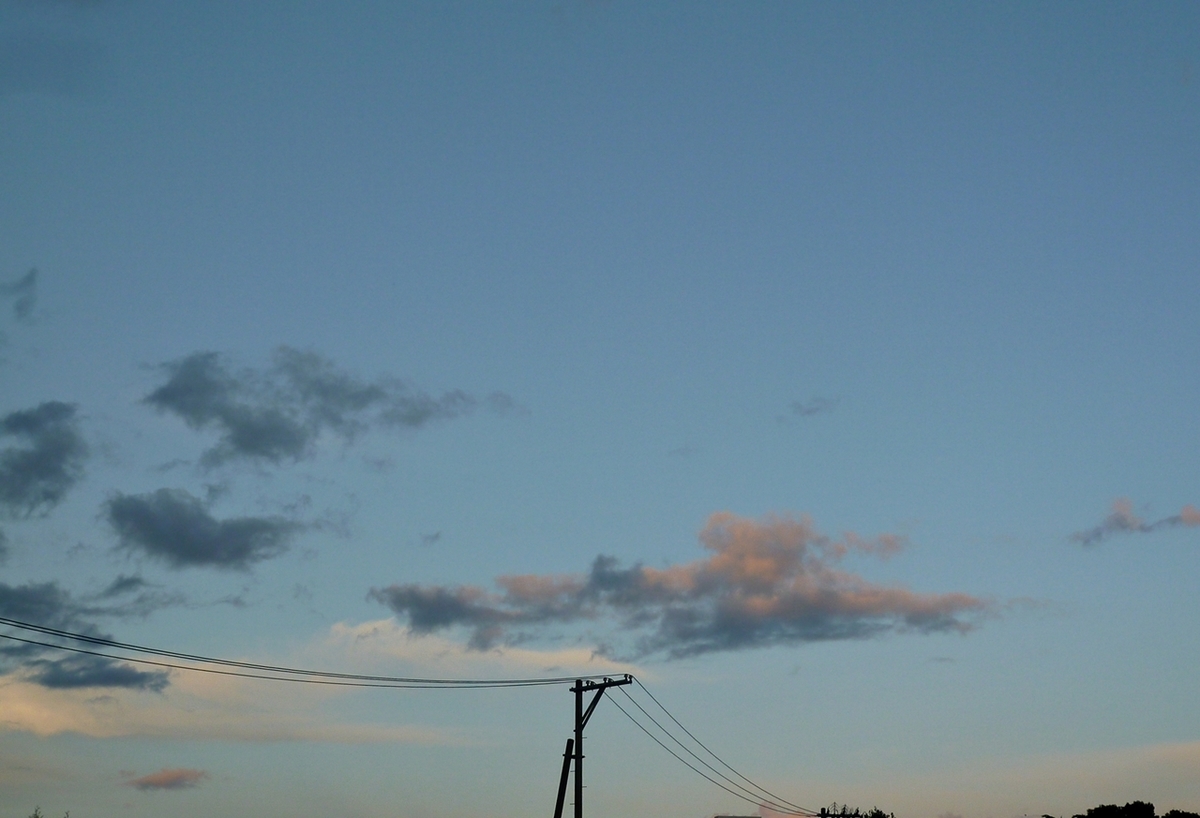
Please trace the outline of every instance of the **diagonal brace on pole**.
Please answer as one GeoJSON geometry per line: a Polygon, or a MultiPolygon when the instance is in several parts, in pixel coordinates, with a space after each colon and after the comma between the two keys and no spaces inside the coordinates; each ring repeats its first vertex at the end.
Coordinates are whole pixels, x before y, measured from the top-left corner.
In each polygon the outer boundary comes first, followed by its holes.
{"type": "Polygon", "coordinates": [[[591,702],[583,713],[580,727],[585,728],[597,705],[604,694],[605,688],[601,687],[596,693],[591,702]]]}

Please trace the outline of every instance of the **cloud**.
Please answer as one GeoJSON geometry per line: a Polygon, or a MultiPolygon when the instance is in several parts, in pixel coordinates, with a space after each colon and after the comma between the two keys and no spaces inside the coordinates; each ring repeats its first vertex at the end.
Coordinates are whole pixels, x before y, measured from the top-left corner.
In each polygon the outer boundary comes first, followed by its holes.
{"type": "MultiPolygon", "coordinates": [[[[0,616],[11,619],[63,629],[68,629],[83,623],[80,609],[67,592],[53,582],[31,583],[15,586],[0,582],[0,616]]],[[[32,652],[32,648],[19,643],[7,642],[0,643],[0,655],[25,654],[32,652]]]]}
{"type": "Polygon", "coordinates": [[[138,576],[119,575],[100,592],[90,597],[91,601],[103,603],[95,608],[97,612],[107,615],[127,617],[145,617],[160,609],[187,604],[187,598],[183,593],[166,591],[138,576]]]}
{"type": "MultiPolygon", "coordinates": [[[[141,617],[159,608],[181,604],[184,599],[178,595],[154,591],[142,579],[120,576],[98,595],[77,599],[55,582],[27,583],[15,586],[0,582],[0,617],[93,635],[101,635],[92,621],[97,617],[141,617]],[[120,602],[109,601],[115,597],[126,596],[136,590],[138,595],[120,602]]],[[[13,644],[0,643],[0,655],[14,651],[28,653],[28,648],[15,648],[13,644]]]]}
{"type": "Polygon", "coordinates": [[[794,402],[790,404],[790,409],[793,415],[799,417],[809,417],[828,412],[833,410],[838,405],[838,400],[816,396],[805,402],[794,402]]]}
{"type": "Polygon", "coordinates": [[[497,577],[498,593],[473,586],[425,586],[405,583],[370,590],[369,597],[388,606],[419,635],[461,626],[471,631],[469,646],[479,650],[512,643],[538,628],[607,618],[620,629],[635,635],[634,654],[677,658],[722,651],[868,637],[891,631],[966,632],[992,607],[986,601],[963,593],[921,594],[897,587],[877,585],[835,566],[851,551],[885,557],[900,550],[904,540],[891,534],[867,540],[850,532],[837,541],[817,531],[809,518],[768,517],[759,521],[721,512],[711,516],[698,536],[709,557],[659,570],[639,564],[623,569],[614,557],[598,556],[583,575],[522,575],[497,577]]]}
{"type": "Polygon", "coordinates": [[[124,784],[142,791],[155,790],[177,790],[193,788],[210,778],[209,774],[202,770],[182,768],[171,769],[165,768],[154,773],[127,780],[124,784]]]}
{"type": "Polygon", "coordinates": [[[1119,498],[1112,503],[1112,511],[1101,523],[1089,529],[1073,533],[1069,539],[1085,546],[1093,546],[1115,534],[1124,533],[1149,533],[1165,528],[1200,526],[1200,510],[1191,505],[1185,505],[1179,514],[1169,516],[1154,522],[1147,523],[1133,513],[1131,502],[1125,498],[1119,498]]]}
{"type": "Polygon", "coordinates": [[[430,745],[467,744],[470,736],[424,726],[345,722],[323,712],[323,703],[347,696],[350,689],[290,685],[197,673],[173,672],[171,686],[160,692],[139,688],[115,688],[100,697],[86,689],[50,688],[35,684],[18,672],[0,678],[0,731],[21,731],[43,737],[70,734],[101,738],[128,737],[255,742],[331,742],[349,744],[396,742],[430,745]]]}
{"type": "Polygon", "coordinates": [[[183,490],[163,488],[148,494],[128,495],[118,493],[107,501],[105,508],[108,521],[120,538],[122,547],[143,553],[176,568],[199,566],[246,570],[253,563],[274,557],[285,551],[292,536],[304,526],[282,517],[242,517],[219,520],[210,514],[207,503],[183,490]]]}
{"type": "Polygon", "coordinates": [[[131,665],[100,657],[88,656],[74,656],[56,660],[38,659],[26,663],[29,679],[44,687],[54,689],[95,688],[123,688],[161,692],[169,683],[168,673],[164,671],[142,671],[131,665]]]}
{"type": "Polygon", "coordinates": [[[99,595],[100,598],[110,598],[127,594],[135,591],[140,590],[148,585],[145,579],[139,576],[127,576],[122,574],[115,578],[99,595]]]}
{"type": "Polygon", "coordinates": [[[37,270],[34,268],[17,280],[9,284],[0,284],[0,297],[12,299],[14,316],[19,320],[30,320],[36,302],[37,288],[37,270]]]}
{"type": "MultiPolygon", "coordinates": [[[[341,703],[358,695],[357,689],[291,684],[172,670],[170,686],[159,692],[144,688],[113,688],[101,696],[85,689],[50,688],[34,683],[24,671],[16,671],[0,678],[0,731],[24,731],[41,737],[70,734],[102,738],[122,737],[253,742],[327,742],[347,744],[403,743],[430,746],[475,746],[481,740],[478,731],[450,729],[416,724],[344,721],[341,703]]],[[[306,645],[281,656],[236,657],[280,665],[338,667],[352,672],[397,675],[482,678],[631,672],[651,679],[642,669],[605,660],[586,646],[542,651],[517,646],[484,652],[468,650],[460,643],[433,636],[416,636],[389,618],[361,623],[337,623],[317,633],[306,645]]]]}
{"type": "Polygon", "coordinates": [[[644,679],[653,678],[645,669],[602,656],[594,647],[583,645],[540,650],[526,645],[498,646],[486,651],[473,650],[461,642],[428,633],[419,633],[389,618],[353,624],[340,622],[331,626],[324,641],[310,649],[310,664],[351,666],[365,673],[396,674],[398,665],[403,669],[401,675],[424,677],[497,678],[540,675],[585,675],[631,673],[644,679]]]}
{"type": "Polygon", "coordinates": [[[16,411],[0,418],[0,436],[22,439],[28,445],[0,450],[0,512],[12,517],[26,517],[38,512],[47,512],[56,506],[81,478],[89,449],[78,428],[75,405],[54,401],[42,403],[31,409],[16,411]]]}
{"type": "Polygon", "coordinates": [[[7,534],[0,528],[0,565],[4,564],[7,560],[10,552],[7,534]]]}
{"type": "MultiPolygon", "coordinates": [[[[81,655],[62,656],[52,649],[8,639],[0,639],[0,663],[17,666],[24,679],[46,688],[86,688],[105,687],[160,691],[169,683],[167,674],[159,671],[145,672],[126,664],[105,658],[81,655]]],[[[106,637],[91,621],[97,615],[123,615],[129,612],[121,607],[95,607],[80,603],[54,581],[13,586],[0,582],[0,617],[101,637],[106,637]]],[[[21,632],[12,635],[44,641],[53,638],[21,632]]]]}
{"type": "Polygon", "coordinates": [[[512,398],[497,392],[481,400],[457,389],[435,396],[412,390],[394,378],[367,382],[356,379],[317,354],[284,346],[277,349],[267,370],[232,372],[221,354],[202,351],[160,366],[167,376],[166,382],[145,397],[143,402],[163,412],[173,413],[195,430],[218,430],[219,440],[201,459],[209,467],[240,459],[275,464],[294,462],[310,457],[321,434],[327,432],[349,443],[367,428],[378,427],[418,428],[435,421],[455,418],[472,412],[481,405],[501,414],[512,407],[512,398]]]}

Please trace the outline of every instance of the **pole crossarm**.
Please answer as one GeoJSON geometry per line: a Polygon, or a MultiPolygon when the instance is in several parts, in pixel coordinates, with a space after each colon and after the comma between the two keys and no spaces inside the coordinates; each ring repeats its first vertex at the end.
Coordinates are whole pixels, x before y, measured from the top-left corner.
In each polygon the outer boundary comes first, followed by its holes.
{"type": "Polygon", "coordinates": [[[601,682],[591,681],[583,683],[579,688],[571,688],[571,691],[580,694],[588,691],[595,690],[596,694],[586,709],[582,716],[580,728],[584,728],[591,717],[598,703],[607,688],[630,684],[632,680],[632,675],[626,674],[623,678],[616,680],[606,677],[601,682]]]}
{"type": "Polygon", "coordinates": [[[598,689],[605,689],[609,687],[627,685],[634,681],[632,674],[623,674],[620,678],[616,679],[607,676],[598,681],[594,679],[580,680],[576,679],[576,687],[569,688],[571,692],[577,692],[579,689],[585,692],[598,689]]]}

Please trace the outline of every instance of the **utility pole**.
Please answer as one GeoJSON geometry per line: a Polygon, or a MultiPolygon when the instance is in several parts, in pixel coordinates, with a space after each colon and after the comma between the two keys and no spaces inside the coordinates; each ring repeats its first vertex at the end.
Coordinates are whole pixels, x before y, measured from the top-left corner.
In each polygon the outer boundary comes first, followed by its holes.
{"type": "Polygon", "coordinates": [[[630,684],[633,680],[631,675],[627,674],[618,680],[606,677],[601,681],[584,681],[578,678],[570,691],[575,694],[574,738],[567,741],[555,810],[554,818],[562,818],[569,767],[573,755],[574,763],[574,818],[583,818],[583,731],[607,688],[630,684]],[[584,693],[594,691],[596,694],[585,709],[583,703],[584,693]]]}

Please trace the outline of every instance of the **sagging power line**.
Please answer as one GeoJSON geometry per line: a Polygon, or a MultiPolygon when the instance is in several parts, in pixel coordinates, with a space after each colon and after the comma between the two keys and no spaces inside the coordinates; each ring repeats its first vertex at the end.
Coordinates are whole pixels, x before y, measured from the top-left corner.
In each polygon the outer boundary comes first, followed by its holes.
{"type": "MultiPolygon", "coordinates": [[[[268,680],[344,686],[414,689],[463,688],[494,688],[557,685],[574,682],[578,677],[542,677],[507,679],[446,679],[386,676],[324,671],[217,658],[144,646],[0,617],[0,624],[22,630],[87,644],[178,660],[238,669],[238,671],[219,670],[215,668],[145,659],[103,652],[0,633],[0,637],[27,644],[53,649],[164,668],[268,680]]],[[[588,680],[604,678],[601,674],[582,677],[588,680]]]]}
{"type": "MultiPolygon", "coordinates": [[[[641,683],[637,682],[639,686],[679,728],[710,756],[740,779],[750,785],[750,788],[729,777],[705,760],[665,727],[628,693],[622,690],[628,700],[667,737],[713,774],[744,794],[740,795],[714,780],[704,773],[699,773],[718,786],[746,801],[768,807],[778,813],[794,815],[815,815],[815,812],[783,799],[767,790],[740,773],[714,753],[681,724],[641,683]]],[[[623,710],[626,716],[632,718],[630,714],[623,710]]]]}
{"type": "Polygon", "coordinates": [[[614,686],[668,740],[682,749],[712,776],[686,760],[614,699],[612,704],[664,750],[695,773],[731,795],[780,814],[812,818],[821,814],[781,798],[737,771],[699,740],[631,673],[615,678],[601,674],[569,677],[538,677],[499,679],[458,679],[387,676],[309,669],[220,658],[162,649],[1,617],[0,625],[44,637],[78,643],[74,645],[0,632],[0,638],[42,648],[168,669],[281,682],[365,688],[422,689],[487,689],[574,684],[575,708],[574,735],[566,744],[554,817],[562,817],[567,782],[574,762],[574,818],[583,818],[583,730],[607,689],[614,686]],[[722,773],[634,699],[625,688],[633,682],[675,726],[710,757],[745,784],[722,773]],[[582,706],[585,692],[596,694],[587,707],[582,706]]]}

